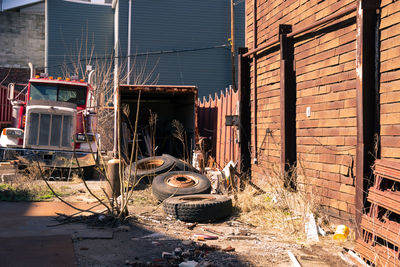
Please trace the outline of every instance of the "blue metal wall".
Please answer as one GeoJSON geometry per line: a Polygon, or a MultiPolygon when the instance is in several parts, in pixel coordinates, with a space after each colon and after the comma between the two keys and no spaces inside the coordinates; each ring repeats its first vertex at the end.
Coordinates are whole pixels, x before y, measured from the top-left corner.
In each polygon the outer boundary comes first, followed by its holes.
{"type": "Polygon", "coordinates": [[[48,70],[49,74],[54,75],[61,74],[61,65],[65,63],[70,67],[72,66],[71,61],[78,61],[78,55],[80,52],[83,66],[87,63],[84,59],[90,57],[90,51],[93,46],[95,57],[104,58],[108,58],[113,50],[114,16],[114,12],[111,6],[77,3],[60,0],[47,0],[48,8],[48,70]]]}
{"type": "MultiPolygon", "coordinates": [[[[200,96],[207,95],[225,88],[232,84],[230,49],[228,40],[230,36],[230,0],[210,0],[206,1],[190,0],[132,0],[131,49],[132,58],[130,63],[135,63],[136,71],[146,68],[146,73],[153,72],[153,79],[159,84],[194,85],[198,86],[200,96]],[[227,47],[214,48],[222,45],[227,47]],[[161,51],[169,51],[167,54],[161,51]]],[[[114,12],[110,6],[83,4],[58,0],[48,0],[48,38],[49,42],[48,55],[49,73],[55,73],[60,72],[60,65],[75,60],[81,41],[88,41],[89,47],[94,40],[95,51],[98,58],[112,52],[114,38],[113,21],[114,12]]],[[[128,40],[128,0],[120,0],[119,20],[120,54],[120,63],[126,63],[128,40]]],[[[244,1],[235,6],[236,47],[244,46],[244,1]]]]}
{"type": "MultiPolygon", "coordinates": [[[[218,46],[228,43],[230,36],[230,0],[211,0],[207,1],[189,0],[132,0],[132,33],[131,54],[141,54],[136,57],[137,69],[146,66],[148,73],[154,68],[153,76],[158,76],[158,84],[198,85],[200,96],[207,95],[225,88],[231,84],[231,68],[230,47],[181,52],[163,53],[145,56],[144,53],[171,50],[193,50],[218,46]]],[[[236,47],[244,46],[244,2],[235,6],[236,47]]],[[[120,36],[122,41],[125,36],[120,36]]]]}

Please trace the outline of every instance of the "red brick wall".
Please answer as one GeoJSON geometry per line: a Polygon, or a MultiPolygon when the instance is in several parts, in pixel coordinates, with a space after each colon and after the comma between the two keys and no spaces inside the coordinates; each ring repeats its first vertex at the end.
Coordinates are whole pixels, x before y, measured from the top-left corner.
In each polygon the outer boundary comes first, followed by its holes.
{"type": "Polygon", "coordinates": [[[383,0],[381,3],[381,14],[380,37],[381,42],[380,47],[380,64],[381,79],[380,94],[381,112],[380,116],[381,124],[381,157],[397,161],[400,161],[400,1],[394,2],[390,0],[383,0]]]}
{"type": "MultiPolygon", "coordinates": [[[[355,190],[353,178],[355,174],[356,128],[355,54],[356,22],[354,13],[319,28],[317,32],[295,37],[294,54],[296,77],[296,135],[299,184],[312,185],[310,189],[327,212],[335,218],[348,219],[355,214],[354,199],[355,190]],[[306,116],[306,107],[311,109],[311,117],[306,116]]],[[[280,163],[280,57],[279,46],[260,55],[257,60],[257,147],[252,142],[252,148],[260,152],[257,157],[259,163],[252,166],[253,178],[260,183],[267,178],[272,163],[280,163]],[[272,134],[266,134],[266,128],[272,129],[272,134]]],[[[291,24],[295,30],[327,16],[355,2],[353,1],[336,1],[328,0],[323,2],[317,1],[276,1],[272,2],[258,1],[257,14],[257,45],[272,38],[278,38],[278,24],[291,24]]],[[[246,34],[247,46],[251,49],[253,44],[252,21],[252,0],[247,0],[247,30],[246,34]]],[[[254,85],[254,79],[252,79],[252,89],[254,85]]]]}
{"type": "MultiPolygon", "coordinates": [[[[296,137],[298,177],[299,186],[305,190],[312,190],[320,203],[331,216],[342,221],[347,220],[352,224],[355,213],[355,190],[354,183],[356,167],[355,163],[357,134],[356,113],[356,74],[355,70],[356,50],[356,19],[353,13],[296,37],[294,44],[294,56],[296,76],[296,137]],[[306,117],[306,108],[310,107],[311,115],[306,117]]],[[[400,1],[383,0],[381,4],[380,21],[380,105],[381,141],[381,157],[400,161],[400,1]]],[[[279,44],[257,55],[257,137],[252,139],[252,152],[257,151],[258,164],[252,164],[253,179],[260,184],[270,175],[272,166],[280,163],[280,54],[279,44]],[[266,129],[270,129],[272,133],[268,133],[266,129]]],[[[295,30],[323,18],[356,2],[355,0],[336,1],[332,0],[320,1],[313,0],[295,1],[257,1],[257,46],[265,42],[278,38],[278,24],[291,24],[295,30]]],[[[253,0],[246,0],[246,46],[253,49],[253,0]]],[[[252,91],[251,100],[254,106],[254,67],[252,63],[251,84],[252,91]]],[[[252,133],[254,136],[254,110],[252,106],[252,133]]]]}

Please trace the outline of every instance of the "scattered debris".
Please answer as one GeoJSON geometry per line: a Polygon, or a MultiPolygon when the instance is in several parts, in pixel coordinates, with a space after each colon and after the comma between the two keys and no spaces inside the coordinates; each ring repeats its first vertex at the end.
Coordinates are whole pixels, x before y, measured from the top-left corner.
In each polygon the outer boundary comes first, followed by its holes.
{"type": "Polygon", "coordinates": [[[162,258],[165,259],[170,259],[174,258],[174,257],[173,253],[167,252],[162,252],[162,258]]]}
{"type": "Polygon", "coordinates": [[[227,252],[231,252],[235,251],[235,248],[231,247],[233,246],[229,246],[227,247],[222,249],[222,251],[227,252]]]}
{"type": "Polygon", "coordinates": [[[187,229],[192,230],[198,225],[198,222],[193,222],[195,223],[187,224],[187,229]]]}
{"type": "Polygon", "coordinates": [[[161,221],[157,220],[155,220],[155,219],[140,215],[137,214],[134,216],[143,220],[149,221],[154,223],[161,224],[161,221]]]}
{"type": "Polygon", "coordinates": [[[317,226],[318,233],[322,236],[326,236],[326,232],[319,226],[317,226]]]}
{"type": "Polygon", "coordinates": [[[126,232],[130,231],[130,226],[124,225],[120,225],[122,226],[117,227],[115,231],[118,232],[126,232]]]}
{"type": "Polygon", "coordinates": [[[287,252],[289,257],[293,264],[293,267],[301,267],[301,265],[293,253],[289,250],[287,252]]]}
{"type": "Polygon", "coordinates": [[[86,239],[112,239],[113,237],[113,233],[112,231],[100,230],[92,231],[92,230],[90,231],[79,231],[73,234],[72,236],[73,238],[81,240],[86,239]]]}
{"type": "Polygon", "coordinates": [[[338,225],[336,229],[334,236],[333,234],[333,239],[342,241],[346,240],[349,234],[349,228],[345,225],[338,225]]]}
{"type": "Polygon", "coordinates": [[[346,255],[341,252],[338,252],[338,256],[345,262],[351,266],[356,266],[346,255]]]}
{"type": "Polygon", "coordinates": [[[225,193],[226,191],[226,185],[224,180],[223,175],[218,169],[210,168],[205,168],[205,175],[210,179],[211,183],[211,192],[212,194],[225,193]]]}
{"type": "Polygon", "coordinates": [[[180,262],[179,267],[194,267],[198,265],[198,262],[194,261],[186,261],[181,263],[180,262]]]}
{"type": "MultiPolygon", "coordinates": [[[[146,235],[142,237],[139,238],[140,239],[149,239],[166,240],[171,240],[171,238],[170,237],[165,235],[161,233],[151,233],[153,234],[146,235]]],[[[132,238],[132,240],[137,240],[138,238],[132,238]]]]}
{"type": "Polygon", "coordinates": [[[175,249],[173,253],[175,256],[181,256],[183,251],[182,248],[178,247],[176,248],[175,249]]]}
{"type": "Polygon", "coordinates": [[[193,235],[194,240],[199,241],[210,240],[214,240],[218,239],[218,236],[209,235],[201,234],[197,234],[193,235]]]}
{"type": "MultiPolygon", "coordinates": [[[[295,216],[293,217],[289,217],[284,219],[284,221],[296,220],[301,219],[301,216],[295,216]]],[[[276,203],[276,199],[275,196],[274,196],[271,201],[273,202],[276,203]],[[275,198],[275,202],[274,201],[275,198]]]]}
{"type": "Polygon", "coordinates": [[[225,233],[209,228],[204,227],[202,228],[205,232],[206,231],[214,234],[223,236],[224,234],[225,233]]]}
{"type": "Polygon", "coordinates": [[[305,222],[305,230],[307,238],[308,239],[306,240],[319,242],[318,232],[314,216],[312,213],[308,213],[305,217],[306,221],[305,222]]]}
{"type": "Polygon", "coordinates": [[[227,235],[226,240],[255,240],[259,241],[261,240],[257,237],[253,236],[228,236],[227,235]]]}
{"type": "Polygon", "coordinates": [[[356,265],[364,267],[368,267],[369,265],[363,261],[363,259],[357,255],[354,251],[344,248],[345,252],[346,250],[348,254],[356,263],[356,265]]]}
{"type": "Polygon", "coordinates": [[[182,241],[182,244],[186,246],[192,245],[193,243],[193,241],[191,240],[184,240],[186,241],[182,241]]]}

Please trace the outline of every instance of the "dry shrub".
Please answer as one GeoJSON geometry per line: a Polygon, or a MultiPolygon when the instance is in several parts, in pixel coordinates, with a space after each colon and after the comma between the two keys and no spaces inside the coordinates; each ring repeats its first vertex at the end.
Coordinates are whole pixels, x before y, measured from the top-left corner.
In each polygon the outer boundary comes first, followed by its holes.
{"type": "Polygon", "coordinates": [[[292,175],[282,174],[278,165],[274,164],[270,164],[268,168],[262,167],[265,173],[265,178],[255,186],[250,182],[245,185],[245,189],[237,194],[238,198],[234,205],[241,211],[240,215],[240,219],[266,230],[273,229],[287,233],[289,231],[293,238],[304,238],[304,229],[305,215],[312,212],[317,219],[320,215],[320,211],[318,197],[313,191],[311,187],[307,186],[307,179],[299,166],[291,170],[292,175]],[[288,185],[295,184],[297,188],[295,190],[288,185]]]}

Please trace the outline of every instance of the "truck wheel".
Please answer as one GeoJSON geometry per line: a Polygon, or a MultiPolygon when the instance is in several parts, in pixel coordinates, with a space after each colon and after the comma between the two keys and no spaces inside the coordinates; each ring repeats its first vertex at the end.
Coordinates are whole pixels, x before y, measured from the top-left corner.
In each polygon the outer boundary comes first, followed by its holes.
{"type": "Polygon", "coordinates": [[[163,208],[166,213],[171,216],[182,221],[193,222],[216,221],[228,217],[232,212],[232,202],[231,198],[221,195],[202,194],[198,195],[190,195],[173,197],[165,200],[163,203],[163,208]]]}
{"type": "Polygon", "coordinates": [[[152,188],[153,193],[161,202],[171,196],[177,196],[199,194],[208,194],[211,190],[211,183],[208,178],[200,174],[192,172],[182,171],[175,171],[173,172],[167,173],[156,176],[153,181],[152,188]]]}
{"type": "Polygon", "coordinates": [[[165,156],[156,156],[154,157],[150,157],[142,159],[136,162],[132,167],[131,175],[132,177],[135,173],[135,169],[137,169],[136,173],[137,179],[148,177],[150,178],[156,175],[164,173],[170,171],[174,170],[175,166],[175,164],[174,160],[169,157],[165,156]]]}
{"type": "Polygon", "coordinates": [[[176,170],[179,171],[189,171],[199,173],[199,171],[188,163],[180,159],[176,158],[175,157],[168,154],[163,154],[163,156],[166,156],[172,158],[175,162],[176,170]]]}

